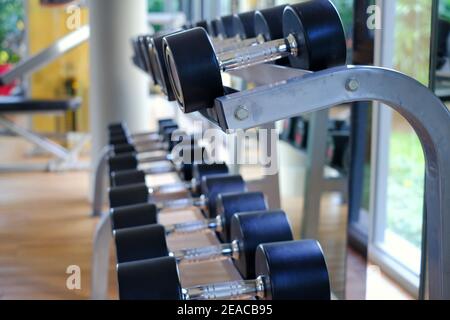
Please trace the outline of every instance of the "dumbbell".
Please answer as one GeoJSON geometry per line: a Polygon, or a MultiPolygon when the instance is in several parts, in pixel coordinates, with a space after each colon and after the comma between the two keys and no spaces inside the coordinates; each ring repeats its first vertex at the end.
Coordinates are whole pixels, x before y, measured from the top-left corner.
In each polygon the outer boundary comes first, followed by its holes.
{"type": "Polygon", "coordinates": [[[320,244],[313,240],[295,241],[271,243],[258,246],[255,256],[255,279],[203,285],[189,288],[182,288],[179,278],[177,260],[173,257],[166,257],[119,264],[117,268],[118,275],[119,295],[120,300],[202,300],[247,298],[252,297],[261,300],[330,300],[331,296],[330,282],[326,262],[320,244]]]}
{"type": "Polygon", "coordinates": [[[284,211],[261,211],[257,212],[236,213],[231,220],[231,229],[232,241],[229,243],[201,248],[185,249],[169,252],[166,240],[165,228],[161,225],[150,225],[114,231],[117,261],[121,263],[171,256],[175,258],[178,263],[191,263],[214,260],[221,258],[231,258],[243,278],[247,279],[255,277],[255,256],[256,249],[260,244],[287,241],[292,241],[293,237],[290,224],[284,211]]]}
{"type": "MultiPolygon", "coordinates": [[[[137,37],[133,43],[133,48],[135,52],[135,56],[139,57],[143,70],[148,73],[148,74],[155,82],[156,75],[156,71],[150,61],[149,58],[148,52],[151,45],[150,41],[151,41],[152,37],[158,36],[162,36],[170,32],[165,31],[163,32],[158,32],[152,36],[148,35],[142,35],[137,37]]],[[[181,28],[185,30],[189,28],[181,28]]]]}
{"type": "MultiPolygon", "coordinates": [[[[283,37],[282,26],[282,17],[286,4],[262,10],[242,13],[227,17],[228,24],[224,24],[221,19],[218,23],[208,25],[208,32],[211,38],[212,43],[217,54],[263,43],[264,42],[283,37]],[[223,40],[223,34],[229,34],[228,39],[223,40]],[[231,32],[226,32],[225,29],[232,30],[231,32]]],[[[205,28],[205,22],[196,25],[196,26],[205,28]]]]}
{"type": "Polygon", "coordinates": [[[140,45],[138,39],[138,37],[136,37],[131,40],[131,45],[132,45],[134,56],[133,54],[132,60],[135,65],[140,69],[146,72],[148,72],[146,68],[146,67],[145,63],[141,54],[140,45]]]}
{"type": "Polygon", "coordinates": [[[124,124],[113,124],[109,126],[109,134],[108,136],[110,145],[145,145],[147,146],[152,143],[156,144],[160,144],[167,141],[165,140],[170,140],[170,134],[174,132],[179,129],[179,128],[175,121],[171,119],[163,119],[158,122],[158,131],[154,132],[147,132],[135,134],[130,134],[128,127],[124,124]]]}
{"type": "Polygon", "coordinates": [[[147,176],[157,174],[171,173],[173,172],[178,174],[185,181],[189,181],[193,178],[192,173],[194,164],[204,163],[208,157],[205,147],[186,145],[180,145],[179,155],[174,153],[175,148],[172,153],[164,155],[155,155],[151,153],[126,153],[108,157],[108,162],[111,179],[111,183],[113,184],[117,175],[119,179],[129,174],[134,174],[135,170],[142,170],[147,176]],[[157,163],[160,162],[168,162],[170,163],[156,166],[151,164],[157,163]],[[127,171],[122,175],[118,174],[123,171],[127,171]]]}
{"type": "Polygon", "coordinates": [[[126,123],[122,122],[117,123],[113,123],[108,126],[108,132],[109,136],[122,135],[132,139],[137,138],[145,138],[149,137],[154,139],[156,141],[160,139],[160,136],[164,127],[168,125],[177,125],[174,119],[166,118],[168,119],[162,119],[158,120],[158,130],[154,132],[150,132],[138,133],[137,134],[131,133],[126,123]]]}
{"type": "MultiPolygon", "coordinates": [[[[216,207],[217,215],[215,218],[194,221],[176,224],[164,225],[165,233],[167,235],[192,233],[209,230],[215,231],[217,235],[222,242],[231,242],[231,233],[230,229],[232,216],[237,213],[241,212],[264,211],[268,210],[267,202],[263,193],[259,192],[242,192],[236,193],[219,194],[216,207]]],[[[111,209],[110,213],[113,230],[117,230],[148,225],[154,225],[158,224],[158,209],[156,204],[141,204],[111,209]]]]}
{"type": "MultiPolygon", "coordinates": [[[[200,208],[208,218],[214,218],[217,216],[216,205],[218,195],[224,193],[246,192],[246,185],[243,179],[240,175],[215,175],[213,176],[206,176],[202,178],[201,186],[202,196],[193,198],[188,197],[154,203],[159,211],[166,209],[180,209],[194,207],[200,208]]],[[[110,208],[116,208],[138,204],[153,203],[152,199],[153,191],[145,184],[132,185],[112,188],[109,191],[110,208]]]]}
{"type": "Polygon", "coordinates": [[[137,43],[136,48],[138,56],[139,55],[144,67],[144,71],[145,71],[150,75],[152,79],[155,79],[155,73],[153,68],[148,59],[148,40],[149,42],[148,36],[144,35],[142,35],[137,37],[137,43]]]}
{"type": "Polygon", "coordinates": [[[283,31],[284,37],[261,44],[217,55],[204,28],[196,28],[169,35],[163,38],[164,56],[171,85],[177,100],[185,114],[212,107],[216,98],[224,95],[224,88],[221,76],[221,72],[248,67],[253,65],[275,61],[282,58],[289,58],[290,66],[313,71],[319,71],[333,66],[345,64],[346,58],[346,41],[342,23],[339,15],[334,5],[328,0],[318,1],[314,0],[286,6],[283,15],[283,31]]]}
{"type": "MultiPolygon", "coordinates": [[[[285,5],[254,12],[249,12],[237,15],[224,17],[221,19],[212,20],[211,25],[217,26],[211,29],[218,29],[219,36],[212,36],[217,32],[209,31],[212,38],[213,46],[216,53],[221,53],[256,44],[257,43],[267,41],[273,38],[280,38],[283,36],[281,24],[281,19],[285,5]],[[231,38],[225,39],[231,34],[236,35],[231,38]],[[225,32],[225,29],[234,30],[225,32]],[[247,36],[252,38],[247,40],[247,36]],[[258,34],[257,38],[254,33],[258,34]],[[224,24],[228,25],[225,28],[224,24]]],[[[171,85],[164,55],[165,56],[163,40],[168,34],[160,37],[153,37],[149,52],[150,59],[154,70],[156,70],[156,81],[160,86],[169,101],[176,101],[176,97],[171,85]]],[[[195,26],[211,30],[206,21],[200,21],[195,26]]],[[[282,60],[283,66],[287,62],[282,60]]]]}
{"type": "Polygon", "coordinates": [[[196,27],[201,27],[209,33],[211,41],[216,53],[220,53],[252,45],[257,44],[257,40],[255,37],[254,19],[255,11],[226,16],[221,18],[216,21],[216,31],[211,31],[212,28],[206,20],[200,21],[195,24],[196,27]]]}
{"type": "MultiPolygon", "coordinates": [[[[155,187],[152,187],[153,193],[164,193],[164,192],[176,189],[177,190],[182,189],[188,191],[192,194],[199,194],[201,180],[203,176],[207,176],[223,174],[229,174],[229,169],[227,165],[218,163],[214,164],[196,163],[191,166],[189,166],[192,170],[185,175],[193,178],[189,179],[183,179],[184,181],[177,183],[155,187]]],[[[153,171],[145,169],[141,170],[129,170],[114,172],[111,173],[111,187],[118,187],[136,184],[144,184],[152,177],[153,171]]]]}
{"type": "MultiPolygon", "coordinates": [[[[242,39],[249,33],[253,26],[249,28],[248,26],[252,23],[249,18],[254,16],[254,12],[250,12],[245,14],[223,17],[216,20],[216,24],[218,25],[220,36],[214,38],[213,43],[216,52],[224,52],[248,45],[250,45],[242,39]]],[[[174,101],[176,100],[173,92],[171,88],[164,60],[163,39],[166,35],[150,37],[150,43],[148,51],[148,59],[154,71],[154,78],[156,82],[161,88],[163,92],[167,97],[169,101],[174,101]]],[[[195,26],[203,28],[205,31],[210,29],[206,20],[196,22],[195,26]]],[[[174,32],[182,32],[183,30],[174,32]]]]}
{"type": "MultiPolygon", "coordinates": [[[[147,187],[152,199],[156,199],[162,197],[166,199],[176,197],[187,192],[188,192],[193,196],[201,196],[201,185],[202,178],[207,176],[224,175],[228,174],[229,170],[226,164],[194,164],[194,165],[184,166],[184,169],[180,171],[182,178],[189,176],[193,179],[187,180],[177,183],[152,187],[147,187]]],[[[111,174],[111,188],[123,187],[126,190],[128,186],[147,185],[146,180],[148,176],[147,171],[131,170],[115,172],[111,174]]],[[[138,221],[147,220],[139,217],[138,213],[143,212],[133,207],[133,214],[128,215],[130,218],[129,223],[134,220],[131,217],[135,216],[138,221]]],[[[112,193],[118,189],[114,189],[110,192],[112,193]]],[[[145,215],[148,213],[144,211],[145,215]]],[[[124,209],[123,211],[128,211],[124,209]]]]}

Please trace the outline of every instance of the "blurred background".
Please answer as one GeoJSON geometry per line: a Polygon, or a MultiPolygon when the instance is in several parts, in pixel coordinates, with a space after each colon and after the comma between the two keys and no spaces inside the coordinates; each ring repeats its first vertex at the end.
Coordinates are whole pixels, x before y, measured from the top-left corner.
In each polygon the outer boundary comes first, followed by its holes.
{"type": "MultiPolygon", "coordinates": [[[[364,106],[339,106],[330,111],[330,117],[338,127],[343,140],[326,145],[328,153],[326,175],[343,178],[350,191],[335,190],[321,198],[321,220],[320,237],[333,272],[332,281],[338,298],[371,299],[416,299],[418,295],[422,241],[425,163],[421,143],[405,119],[387,108],[377,109],[368,103],[364,106]],[[350,152],[351,126],[356,120],[363,123],[360,127],[359,168],[352,166],[344,156],[350,152]],[[340,159],[332,159],[336,148],[342,148],[340,159]],[[350,172],[358,172],[357,179],[349,180],[350,172]]],[[[29,173],[14,173],[6,170],[0,176],[0,298],[86,298],[89,294],[89,280],[87,271],[81,292],[69,292],[57,281],[65,276],[64,270],[48,268],[53,262],[61,265],[73,257],[73,262],[89,270],[89,252],[83,252],[82,246],[90,244],[95,221],[83,216],[87,213],[86,195],[89,189],[89,174],[85,172],[47,174],[29,173]],[[73,219],[74,229],[83,233],[82,238],[75,231],[50,237],[44,228],[34,229],[38,224],[59,225],[53,219],[73,219]],[[40,201],[48,201],[58,194],[61,209],[70,212],[68,217],[59,217],[54,205],[39,206],[40,201]],[[48,198],[38,190],[51,185],[48,198]],[[67,249],[53,247],[55,241],[65,243],[67,249]],[[33,217],[32,209],[49,211],[33,217]],[[59,187],[58,178],[67,181],[64,187],[59,187]],[[17,251],[21,243],[26,249],[17,251]],[[63,198],[72,192],[73,198],[63,198]],[[44,276],[51,280],[44,283],[44,276]]],[[[367,26],[371,6],[380,2],[367,0],[333,0],[341,15],[347,36],[349,64],[381,65],[403,72],[436,91],[437,95],[446,102],[450,97],[450,70],[448,41],[450,29],[450,0],[391,0],[380,19],[383,28],[371,30],[367,26]],[[383,42],[376,43],[377,32],[383,35],[383,42]]],[[[77,144],[83,135],[92,133],[92,110],[89,41],[82,41],[79,45],[38,68],[0,87],[0,95],[25,97],[33,99],[62,99],[81,97],[81,108],[56,114],[10,114],[7,119],[69,147],[77,144]]],[[[89,1],[0,0],[0,76],[90,22],[89,1]]],[[[282,207],[289,213],[296,235],[301,236],[303,213],[301,209],[305,193],[305,145],[301,140],[309,121],[307,116],[278,123],[281,138],[279,179],[282,207]]],[[[175,29],[185,23],[297,1],[253,0],[147,0],[147,33],[175,29]]],[[[34,163],[47,157],[26,141],[11,136],[9,130],[0,125],[0,162],[6,164],[18,162],[34,163]]],[[[153,103],[165,103],[149,79],[142,77],[153,103]]],[[[80,159],[90,162],[90,142],[80,150],[80,159]]],[[[251,175],[255,173],[249,168],[246,174],[251,175]]],[[[124,88],[134,84],[123,83],[124,88]]]]}

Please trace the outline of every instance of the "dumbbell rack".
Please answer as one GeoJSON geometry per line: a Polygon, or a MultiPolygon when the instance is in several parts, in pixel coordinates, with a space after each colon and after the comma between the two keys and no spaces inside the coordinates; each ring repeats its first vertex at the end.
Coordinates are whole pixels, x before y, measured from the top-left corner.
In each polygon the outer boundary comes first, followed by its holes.
{"type": "MultiPolygon", "coordinates": [[[[102,300],[107,299],[108,293],[110,258],[110,246],[112,238],[112,226],[109,213],[105,213],[101,217],[97,225],[94,240],[91,279],[91,299],[96,300],[102,300]]],[[[204,278],[204,273],[208,272],[208,282],[220,282],[225,279],[231,281],[238,281],[243,279],[230,260],[219,260],[215,261],[210,261],[205,267],[189,264],[182,264],[179,266],[181,276],[186,275],[183,279],[185,280],[188,286],[198,285],[204,278]]],[[[189,234],[186,236],[177,236],[168,238],[168,244],[171,250],[179,250],[187,248],[195,248],[215,246],[221,244],[215,234],[211,232],[200,232],[195,234],[189,234]]],[[[192,208],[174,209],[174,212],[165,212],[159,216],[160,223],[164,225],[170,225],[187,222],[200,221],[205,218],[198,208],[192,208]]],[[[184,194],[180,193],[181,196],[190,196],[187,190],[184,194]]],[[[173,175],[175,179],[180,179],[174,173],[173,175]]],[[[180,181],[172,181],[176,183],[180,181]]]]}
{"type": "MultiPolygon", "coordinates": [[[[312,113],[310,119],[310,130],[308,147],[306,151],[306,177],[305,185],[309,186],[305,188],[304,197],[302,229],[301,234],[303,238],[317,239],[318,237],[320,206],[323,193],[330,192],[339,192],[346,195],[348,187],[348,181],[347,177],[340,177],[332,178],[324,177],[324,172],[326,165],[325,153],[327,142],[327,130],[329,118],[329,110],[325,109],[312,113]]],[[[260,86],[268,85],[301,75],[306,75],[311,73],[303,70],[281,67],[269,64],[265,64],[254,67],[232,71],[231,74],[248,82],[260,86]]],[[[269,190],[261,190],[267,194],[273,193],[274,186],[279,185],[279,175],[272,175],[266,185],[269,190]]],[[[275,122],[271,122],[266,128],[270,129],[275,127],[275,122]]],[[[278,186],[275,190],[279,190],[278,186]]]]}
{"type": "MultiPolygon", "coordinates": [[[[262,65],[235,72],[239,73],[248,81],[265,78],[271,80],[253,89],[235,93],[216,99],[214,108],[207,119],[224,130],[233,129],[248,129],[262,126],[276,121],[323,110],[342,104],[363,101],[379,101],[394,108],[412,125],[423,145],[426,161],[426,184],[425,188],[426,216],[426,257],[422,265],[422,277],[421,285],[428,294],[430,299],[450,299],[450,223],[450,141],[450,113],[444,104],[428,89],[413,79],[394,71],[375,67],[363,66],[347,66],[334,68],[314,73],[272,65],[262,65]],[[237,117],[237,111],[244,109],[248,113],[248,117],[237,117]]],[[[106,234],[109,242],[111,231],[107,217],[103,217],[98,230],[98,235],[106,234]]],[[[309,217],[311,225],[318,225],[319,214],[309,217]]],[[[105,272],[105,269],[97,271],[105,272]]]]}
{"type": "MultiPolygon", "coordinates": [[[[432,299],[450,299],[450,225],[450,197],[448,193],[450,186],[450,144],[448,140],[450,133],[450,114],[447,108],[432,92],[415,80],[392,70],[366,66],[349,66],[333,68],[318,72],[312,73],[270,65],[251,67],[251,69],[263,68],[263,72],[269,72],[274,78],[271,84],[260,86],[252,90],[235,93],[216,99],[214,109],[217,119],[209,118],[224,130],[233,129],[247,129],[257,127],[263,124],[294,117],[305,113],[316,112],[342,104],[363,101],[379,101],[394,108],[411,124],[423,145],[426,161],[426,184],[425,188],[426,216],[426,258],[422,266],[422,277],[421,286],[425,287],[425,275],[428,274],[428,296],[432,299]],[[245,108],[249,115],[244,119],[235,117],[238,108],[245,108]]],[[[310,222],[317,226],[319,217],[315,215],[316,222],[310,222]]]]}

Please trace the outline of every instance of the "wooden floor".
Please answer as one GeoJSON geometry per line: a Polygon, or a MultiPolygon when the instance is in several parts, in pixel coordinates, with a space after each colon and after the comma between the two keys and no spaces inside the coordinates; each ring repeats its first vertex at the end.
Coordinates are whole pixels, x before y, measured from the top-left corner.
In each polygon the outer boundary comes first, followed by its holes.
{"type": "Polygon", "coordinates": [[[15,174],[2,174],[0,180],[0,299],[85,299],[89,297],[90,271],[90,264],[92,241],[96,220],[89,217],[89,205],[87,200],[88,180],[87,173],[76,173],[47,174],[39,173],[15,174]],[[66,288],[67,268],[72,265],[80,266],[82,273],[82,291],[71,291],[66,288]]]}

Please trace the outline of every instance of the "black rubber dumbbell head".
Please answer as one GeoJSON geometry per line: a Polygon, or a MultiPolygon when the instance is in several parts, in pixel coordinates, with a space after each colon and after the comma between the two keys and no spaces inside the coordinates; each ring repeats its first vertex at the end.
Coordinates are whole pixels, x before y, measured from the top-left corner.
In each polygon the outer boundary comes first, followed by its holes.
{"type": "Polygon", "coordinates": [[[167,256],[169,255],[169,251],[167,247],[165,230],[164,226],[156,224],[151,225],[147,225],[130,228],[115,230],[114,236],[116,247],[116,254],[118,263],[122,263],[157,258],[167,256]]]}
{"type": "Polygon", "coordinates": [[[144,62],[145,68],[149,75],[154,81],[155,77],[155,70],[151,64],[149,58],[149,50],[151,45],[150,42],[151,36],[146,35],[148,36],[145,36],[139,37],[139,42],[141,50],[141,55],[142,59],[144,62]]]}
{"type": "Polygon", "coordinates": [[[267,202],[263,193],[259,192],[249,192],[245,193],[241,193],[219,194],[216,207],[217,213],[221,217],[222,225],[221,231],[217,233],[221,241],[226,243],[232,241],[230,233],[230,229],[232,217],[237,213],[244,212],[251,212],[268,210],[267,202]]]}
{"type": "Polygon", "coordinates": [[[153,225],[158,223],[157,219],[158,211],[157,207],[153,204],[149,203],[140,204],[122,207],[114,208],[110,210],[110,213],[112,225],[112,229],[115,230],[130,228],[141,226],[149,225],[153,225]]]}
{"type": "Polygon", "coordinates": [[[158,127],[158,132],[160,135],[164,133],[165,128],[170,127],[178,126],[176,125],[178,124],[174,121],[173,120],[169,121],[168,120],[160,123],[158,127]]]}
{"type": "MultiPolygon", "coordinates": [[[[198,195],[201,193],[200,186],[202,176],[207,176],[221,174],[228,174],[228,167],[223,164],[209,164],[199,163],[198,161],[191,164],[182,163],[180,170],[180,176],[184,181],[191,182],[195,178],[195,184],[198,184],[194,187],[199,190],[193,190],[193,195],[198,195]]],[[[202,153],[203,155],[202,162],[207,160],[207,153],[205,148],[202,148],[202,153]]]]}
{"type": "MultiPolygon", "coordinates": [[[[262,36],[265,41],[269,41],[283,38],[283,15],[286,5],[281,5],[275,7],[256,11],[254,16],[255,32],[256,36],[262,36]]],[[[284,58],[274,62],[278,65],[289,66],[289,58],[284,58]]]]}
{"type": "Polygon", "coordinates": [[[306,240],[302,241],[297,241],[281,243],[263,244],[259,246],[256,252],[255,267],[256,275],[263,276],[268,283],[265,288],[270,288],[268,294],[268,298],[272,300],[329,300],[331,297],[331,292],[328,271],[322,249],[317,241],[311,240],[306,240]]]}
{"type": "Polygon", "coordinates": [[[158,128],[162,128],[160,127],[167,124],[172,124],[176,125],[176,123],[174,119],[168,118],[164,118],[166,119],[159,119],[158,122],[158,128]]]}
{"type": "Polygon", "coordinates": [[[156,38],[159,39],[163,37],[155,37],[150,40],[151,46],[148,53],[150,64],[151,64],[155,74],[154,80],[155,84],[159,85],[163,91],[163,93],[165,93],[164,89],[162,85],[162,80],[163,74],[162,76],[161,70],[158,65],[158,61],[156,59],[155,43],[154,39],[156,38]]]}
{"type": "Polygon", "coordinates": [[[216,98],[224,95],[224,90],[222,82],[219,64],[216,57],[214,49],[207,33],[203,28],[194,28],[176,34],[170,35],[164,38],[164,48],[166,65],[173,90],[181,109],[186,113],[190,113],[212,107],[216,98]],[[195,53],[189,51],[185,48],[195,48],[195,53]]]}
{"type": "Polygon", "coordinates": [[[161,134],[162,140],[168,144],[168,151],[171,152],[176,145],[177,145],[186,138],[188,137],[186,133],[182,131],[179,130],[178,126],[169,126],[165,128],[164,128],[161,134]],[[178,139],[174,139],[175,136],[178,139]]]}
{"type": "Polygon", "coordinates": [[[138,204],[149,203],[149,192],[148,187],[144,184],[135,184],[137,185],[132,185],[117,187],[110,188],[109,192],[109,196],[110,208],[115,208],[132,205],[138,204]]]}
{"type": "Polygon", "coordinates": [[[217,198],[219,194],[233,193],[240,192],[246,192],[246,184],[241,175],[214,175],[212,176],[205,176],[202,178],[201,189],[203,193],[208,199],[208,209],[206,213],[208,218],[215,218],[217,215],[216,208],[217,198]]]}
{"type": "Polygon", "coordinates": [[[181,29],[186,30],[191,29],[193,27],[192,23],[189,22],[185,24],[181,27],[181,29]]]}
{"type": "Polygon", "coordinates": [[[293,236],[289,222],[285,212],[281,211],[261,211],[263,212],[242,213],[236,214],[232,217],[230,230],[231,234],[231,241],[238,240],[240,248],[239,258],[233,262],[244,279],[255,279],[255,254],[257,248],[260,244],[289,241],[293,241],[293,236]]]}
{"type": "Polygon", "coordinates": [[[112,156],[108,158],[108,162],[110,173],[115,172],[127,170],[133,170],[137,169],[139,163],[137,158],[137,154],[135,153],[123,153],[125,154],[120,154],[112,156]]]}
{"type": "Polygon", "coordinates": [[[137,153],[137,150],[133,144],[123,144],[121,145],[112,145],[112,151],[114,155],[116,155],[128,153],[137,153]]]}
{"type": "Polygon", "coordinates": [[[129,132],[129,130],[126,124],[127,123],[121,122],[119,123],[113,123],[108,126],[108,131],[110,134],[115,132],[118,133],[124,133],[129,132]]]}
{"type": "Polygon", "coordinates": [[[195,23],[195,27],[199,27],[205,29],[206,31],[210,31],[209,30],[208,22],[205,20],[200,20],[202,21],[197,21],[199,22],[195,23]]]}
{"type": "Polygon", "coordinates": [[[146,182],[146,175],[144,171],[132,169],[133,170],[126,170],[122,171],[114,172],[111,173],[111,184],[113,187],[117,187],[135,184],[145,184],[146,182]]]}
{"type": "Polygon", "coordinates": [[[119,289],[119,296],[120,300],[182,300],[182,288],[179,279],[178,267],[175,258],[169,257],[119,264],[117,269],[119,289]]]}
{"type": "Polygon", "coordinates": [[[152,47],[150,53],[150,57],[152,64],[156,70],[156,80],[159,85],[169,101],[176,101],[175,94],[170,83],[168,72],[164,58],[163,42],[164,36],[154,37],[152,40],[152,47]]]}
{"type": "Polygon", "coordinates": [[[218,19],[213,19],[209,24],[209,28],[208,33],[213,37],[225,36],[222,33],[223,29],[222,22],[218,19]]]}
{"type": "Polygon", "coordinates": [[[255,31],[255,26],[254,22],[255,18],[255,11],[250,11],[252,12],[248,12],[237,14],[236,13],[233,17],[233,23],[234,33],[240,37],[242,39],[254,38],[256,36],[255,31]]]}
{"type": "Polygon", "coordinates": [[[140,59],[143,63],[144,67],[144,69],[146,72],[150,72],[146,57],[145,58],[144,46],[144,42],[143,44],[144,38],[144,37],[145,36],[141,35],[137,37],[137,47],[138,51],[137,52],[140,59]]]}
{"type": "Polygon", "coordinates": [[[234,24],[234,16],[232,15],[227,15],[220,18],[220,19],[222,23],[224,36],[226,38],[232,38],[236,36],[237,35],[236,30],[234,24]]]}
{"type": "Polygon", "coordinates": [[[151,64],[149,58],[149,51],[151,47],[150,39],[153,37],[149,35],[145,35],[143,36],[142,37],[141,44],[142,52],[142,56],[145,62],[146,68],[146,70],[149,76],[154,80],[155,78],[155,70],[151,64]]]}
{"type": "Polygon", "coordinates": [[[166,123],[162,124],[159,128],[159,133],[162,137],[166,131],[170,130],[177,129],[179,128],[177,124],[174,122],[170,123],[166,123]]]}
{"type": "Polygon", "coordinates": [[[345,64],[347,51],[345,34],[340,16],[337,10],[331,1],[327,0],[309,1],[288,6],[285,8],[283,16],[283,32],[284,36],[293,35],[296,39],[299,52],[298,56],[289,56],[290,64],[293,67],[313,71],[318,71],[332,67],[345,64]]]}
{"type": "Polygon", "coordinates": [[[197,163],[193,165],[192,172],[192,176],[193,182],[195,186],[194,194],[198,195],[202,193],[201,186],[202,179],[204,176],[221,175],[225,175],[229,173],[229,167],[225,164],[213,164],[197,163]]]}
{"type": "Polygon", "coordinates": [[[114,134],[109,136],[109,145],[116,145],[131,144],[132,142],[127,134],[114,134]]]}
{"type": "Polygon", "coordinates": [[[283,33],[282,22],[284,10],[286,7],[286,5],[281,5],[275,7],[256,11],[254,19],[255,27],[255,31],[256,35],[264,36],[263,37],[265,41],[269,41],[283,38],[283,33]]]}

